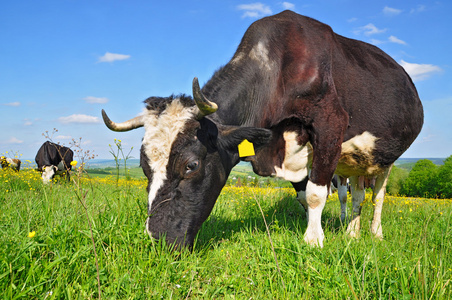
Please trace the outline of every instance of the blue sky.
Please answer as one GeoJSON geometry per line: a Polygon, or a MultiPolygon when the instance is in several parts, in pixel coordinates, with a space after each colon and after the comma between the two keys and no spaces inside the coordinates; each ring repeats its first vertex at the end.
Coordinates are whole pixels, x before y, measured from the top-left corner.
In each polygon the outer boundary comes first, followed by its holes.
{"type": "Polygon", "coordinates": [[[125,133],[110,132],[102,122],[100,112],[103,107],[114,121],[122,121],[136,116],[144,107],[142,101],[148,97],[184,93],[191,94],[192,77],[198,76],[202,85],[208,80],[215,70],[229,61],[248,26],[259,18],[288,9],[312,17],[330,25],[337,34],[371,43],[383,49],[405,68],[414,80],[425,109],[425,122],[420,136],[402,157],[446,157],[452,155],[452,60],[451,56],[452,2],[448,0],[434,1],[355,1],[349,0],[271,1],[130,1],[69,1],[65,0],[45,1],[6,1],[0,6],[0,154],[18,153],[23,158],[33,159],[41,144],[46,140],[42,134],[48,131],[54,141],[69,146],[72,139],[81,140],[81,148],[97,155],[97,158],[112,158],[108,148],[115,138],[121,140],[126,151],[133,147],[132,156],[138,158],[143,129],[125,133]],[[54,127],[59,131],[52,134],[54,127]]]}

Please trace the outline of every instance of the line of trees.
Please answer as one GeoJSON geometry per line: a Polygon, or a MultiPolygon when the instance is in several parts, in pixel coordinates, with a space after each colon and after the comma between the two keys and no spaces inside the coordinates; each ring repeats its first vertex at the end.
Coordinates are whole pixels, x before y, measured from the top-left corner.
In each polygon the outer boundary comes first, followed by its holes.
{"type": "Polygon", "coordinates": [[[443,166],[438,166],[428,159],[423,159],[416,162],[411,171],[408,171],[394,166],[388,181],[387,192],[393,195],[401,195],[413,197],[442,198],[452,198],[452,155],[445,159],[443,166]]]}
{"type": "MultiPolygon", "coordinates": [[[[406,196],[411,197],[440,198],[452,199],[452,155],[445,159],[444,165],[436,165],[431,160],[425,159],[418,160],[410,170],[404,168],[393,166],[387,185],[387,192],[392,195],[406,196]]],[[[260,187],[291,187],[290,183],[286,181],[273,178],[263,178],[256,175],[252,176],[248,175],[242,175],[240,176],[231,176],[228,178],[227,185],[260,187]]]]}

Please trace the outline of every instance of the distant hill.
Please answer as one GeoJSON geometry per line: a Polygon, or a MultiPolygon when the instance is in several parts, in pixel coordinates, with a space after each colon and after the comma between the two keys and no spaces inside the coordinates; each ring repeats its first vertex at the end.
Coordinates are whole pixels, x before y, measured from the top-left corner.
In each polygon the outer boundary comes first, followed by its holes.
{"type": "MultiPolygon", "coordinates": [[[[116,167],[116,163],[114,159],[92,159],[87,162],[88,167],[93,168],[99,168],[116,167]]],[[[138,159],[128,159],[127,162],[127,166],[131,168],[139,167],[140,165],[140,160],[138,159]]],[[[119,162],[120,166],[124,166],[124,161],[121,159],[119,162]]]]}
{"type": "Polygon", "coordinates": [[[419,160],[423,159],[427,159],[431,161],[436,165],[443,165],[444,163],[445,158],[399,158],[395,163],[396,166],[403,164],[409,163],[413,163],[414,164],[419,160]]]}
{"type": "MultiPolygon", "coordinates": [[[[107,168],[116,167],[115,159],[92,159],[87,162],[87,166],[90,168],[107,168]]],[[[395,162],[395,166],[406,169],[411,170],[411,169],[417,161],[424,158],[400,158],[395,162]]],[[[242,173],[247,173],[252,172],[252,168],[249,162],[240,162],[233,170],[242,173]]],[[[140,159],[127,159],[127,166],[131,168],[136,168],[140,166],[140,159]]],[[[436,165],[443,165],[445,158],[426,158],[432,161],[436,165]]],[[[33,158],[29,166],[35,169],[36,165],[33,158]]],[[[124,167],[124,162],[121,158],[120,166],[124,167]]],[[[26,161],[27,159],[20,158],[22,161],[26,161]]]]}
{"type": "Polygon", "coordinates": [[[418,160],[425,159],[427,159],[431,161],[436,165],[439,166],[444,164],[444,158],[401,158],[397,160],[394,165],[399,168],[408,170],[409,171],[411,170],[418,160]]]}

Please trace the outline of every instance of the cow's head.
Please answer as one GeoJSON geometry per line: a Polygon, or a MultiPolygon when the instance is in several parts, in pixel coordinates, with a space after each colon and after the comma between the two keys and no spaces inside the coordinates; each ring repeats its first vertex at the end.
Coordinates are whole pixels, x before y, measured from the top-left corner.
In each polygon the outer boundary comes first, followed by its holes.
{"type": "Polygon", "coordinates": [[[52,166],[43,166],[42,169],[42,179],[43,183],[47,184],[48,183],[53,179],[58,169],[56,166],[50,165],[52,166]]]}
{"type": "Polygon", "coordinates": [[[162,98],[153,97],[146,100],[146,108],[143,114],[123,123],[113,123],[102,110],[103,119],[107,127],[114,131],[126,131],[141,127],[146,128],[142,144],[140,158],[142,168],[148,179],[148,217],[146,221],[146,230],[150,236],[158,239],[164,236],[169,243],[175,243],[179,246],[192,246],[197,232],[210,213],[233,166],[239,162],[238,145],[245,139],[253,143],[257,151],[270,140],[271,132],[267,129],[219,125],[205,116],[217,111],[217,105],[204,97],[195,78],[193,84],[193,98],[185,96],[162,98]]]}

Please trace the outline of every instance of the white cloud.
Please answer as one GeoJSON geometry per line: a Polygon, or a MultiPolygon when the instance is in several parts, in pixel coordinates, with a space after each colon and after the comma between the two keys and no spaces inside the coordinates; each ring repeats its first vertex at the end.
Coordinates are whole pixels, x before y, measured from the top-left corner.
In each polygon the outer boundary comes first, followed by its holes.
{"type": "Polygon", "coordinates": [[[402,10],[385,6],[383,10],[383,13],[388,16],[394,16],[399,15],[402,11],[402,10]]]}
{"type": "Polygon", "coordinates": [[[100,123],[100,119],[97,117],[81,114],[74,114],[66,117],[62,117],[58,118],[58,120],[59,122],[64,124],[73,123],[100,123]]]}
{"type": "Polygon", "coordinates": [[[346,21],[350,23],[357,21],[359,19],[354,17],[349,19],[346,21]]]}
{"type": "Polygon", "coordinates": [[[407,43],[405,41],[401,40],[394,36],[390,36],[389,39],[390,42],[399,44],[403,45],[407,45],[407,43]]]}
{"type": "Polygon", "coordinates": [[[375,39],[371,39],[370,42],[371,44],[376,45],[384,44],[385,42],[381,40],[375,39]]]}
{"type": "Polygon", "coordinates": [[[88,103],[93,104],[103,104],[108,102],[109,100],[108,98],[104,97],[98,97],[88,96],[82,99],[88,103]]]}
{"type": "Polygon", "coordinates": [[[433,141],[436,136],[437,135],[430,134],[429,135],[417,138],[413,143],[417,143],[420,144],[425,143],[429,143],[433,141]]]}
{"type": "Polygon", "coordinates": [[[431,64],[423,64],[409,63],[403,60],[401,60],[400,64],[411,77],[414,81],[419,81],[427,79],[435,73],[442,71],[443,70],[439,67],[431,64]]]}
{"type": "Polygon", "coordinates": [[[361,33],[367,36],[373,35],[376,34],[384,33],[387,29],[378,29],[374,24],[370,23],[366,25],[361,27],[360,27],[354,31],[354,33],[359,35],[361,33]]]}
{"type": "Polygon", "coordinates": [[[15,137],[12,137],[6,141],[6,143],[11,144],[20,144],[24,142],[25,141],[20,140],[15,137]]]}
{"type": "Polygon", "coordinates": [[[419,5],[415,8],[411,9],[410,13],[417,13],[425,11],[426,7],[425,5],[419,5]]]}
{"type": "Polygon", "coordinates": [[[33,123],[30,121],[25,121],[24,124],[24,126],[31,126],[33,123]]]}
{"type": "Polygon", "coordinates": [[[130,55],[118,54],[107,52],[106,52],[104,56],[100,57],[99,58],[99,62],[113,62],[119,60],[125,60],[130,58],[131,57],[130,55]]]}
{"type": "Polygon", "coordinates": [[[262,3],[256,2],[258,3],[245,4],[239,5],[238,4],[237,9],[246,11],[243,13],[242,18],[250,17],[251,18],[257,18],[272,14],[272,12],[269,6],[265,5],[262,3]]]}
{"type": "Polygon", "coordinates": [[[19,102],[12,102],[8,103],[5,103],[1,105],[7,106],[11,106],[16,107],[21,105],[21,103],[19,102]]]}
{"type": "Polygon", "coordinates": [[[68,136],[60,135],[55,138],[57,139],[68,140],[72,140],[72,136],[68,136]]]}
{"type": "Polygon", "coordinates": [[[295,8],[295,4],[288,2],[283,2],[282,5],[284,9],[294,10],[293,9],[295,8]]]}

